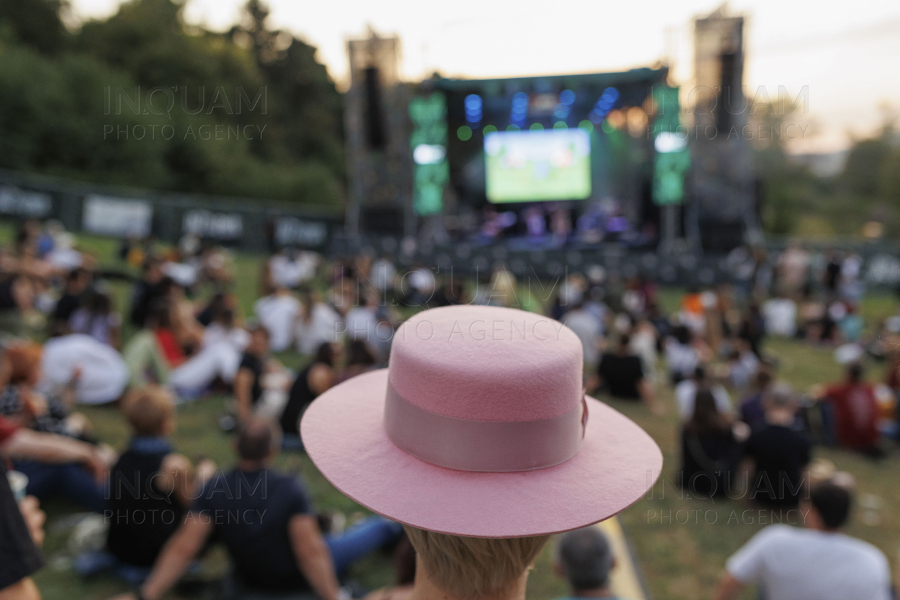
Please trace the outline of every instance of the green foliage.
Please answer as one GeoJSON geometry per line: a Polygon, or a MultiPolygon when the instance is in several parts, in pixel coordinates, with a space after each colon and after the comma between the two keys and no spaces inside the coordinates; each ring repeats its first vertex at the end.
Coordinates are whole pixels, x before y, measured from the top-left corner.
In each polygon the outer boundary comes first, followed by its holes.
{"type": "MultiPolygon", "coordinates": [[[[270,11],[260,0],[248,0],[245,9],[244,22],[234,27],[229,34],[234,43],[249,47],[258,67],[268,83],[271,114],[270,121],[281,137],[277,139],[292,158],[302,159],[317,157],[339,177],[344,177],[344,158],[340,141],[343,137],[342,118],[342,101],[324,67],[315,57],[316,49],[286,32],[268,29],[266,22],[270,11]]],[[[270,145],[259,148],[264,155],[271,156],[279,150],[270,145]]]]}
{"type": "Polygon", "coordinates": [[[8,30],[11,38],[18,43],[35,49],[42,53],[53,54],[60,52],[67,43],[69,35],[61,19],[61,12],[69,6],[65,0],[0,0],[0,27],[8,30]]]}
{"type": "MultiPolygon", "coordinates": [[[[0,55],[0,165],[8,168],[39,171],[59,175],[93,178],[107,182],[164,187],[168,182],[163,158],[164,144],[162,140],[145,139],[139,144],[129,143],[112,135],[104,135],[102,91],[106,85],[130,86],[127,77],[88,57],[65,55],[58,59],[50,59],[25,48],[15,48],[0,55]]],[[[145,115],[125,114],[109,118],[106,126],[112,129],[132,129],[136,126],[150,127],[153,121],[145,115]]]]}
{"type": "MultiPolygon", "coordinates": [[[[866,222],[874,220],[883,223],[885,235],[891,238],[900,237],[900,151],[896,144],[892,119],[886,114],[886,121],[879,134],[869,139],[856,140],[850,149],[843,171],[834,178],[816,178],[807,167],[790,160],[781,141],[776,138],[755,140],[754,153],[756,170],[763,192],[763,223],[767,232],[782,235],[797,234],[816,237],[845,236],[858,236],[866,222]]],[[[766,131],[781,131],[794,109],[779,110],[781,100],[754,108],[753,114],[766,126],[766,131]]]]}
{"type": "Polygon", "coordinates": [[[877,138],[867,139],[856,142],[849,152],[845,166],[840,178],[842,186],[850,192],[864,196],[873,196],[878,192],[879,182],[879,177],[886,162],[891,153],[891,148],[885,135],[877,138]]]}
{"type": "Polygon", "coordinates": [[[900,203],[900,148],[894,148],[883,159],[880,175],[878,181],[878,195],[883,199],[894,204],[900,203]]]}
{"type": "MultiPolygon", "coordinates": [[[[806,167],[794,164],[788,160],[786,150],[780,136],[766,136],[754,139],[754,158],[756,171],[762,190],[763,213],[762,217],[764,229],[770,233],[782,235],[793,233],[800,221],[804,210],[810,208],[814,178],[806,167]]],[[[781,98],[769,103],[754,106],[752,114],[765,127],[765,131],[783,131],[791,115],[799,108],[788,99],[781,98]]]]}
{"type": "Polygon", "coordinates": [[[66,32],[59,14],[65,5],[61,0],[0,0],[0,167],[60,175],[91,181],[132,185],[172,191],[234,195],[338,206],[342,202],[344,169],[340,97],[324,66],[315,60],[315,49],[287,33],[266,29],[264,5],[253,0],[248,4],[246,23],[223,35],[184,25],[181,0],[129,0],[109,19],[86,22],[76,34],[66,32]]]}

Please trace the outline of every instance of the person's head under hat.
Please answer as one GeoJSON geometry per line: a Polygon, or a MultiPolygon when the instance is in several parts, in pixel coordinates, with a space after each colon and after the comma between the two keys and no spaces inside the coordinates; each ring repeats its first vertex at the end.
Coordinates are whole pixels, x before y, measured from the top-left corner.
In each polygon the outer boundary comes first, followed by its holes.
{"type": "Polygon", "coordinates": [[[584,395],[582,346],[577,336],[558,322],[543,316],[507,308],[475,306],[453,306],[424,311],[407,320],[394,335],[388,369],[364,373],[326,391],[309,406],[301,423],[301,433],[310,458],[335,487],[370,510],[402,523],[418,555],[413,598],[443,597],[452,600],[523,600],[528,570],[551,534],[577,529],[611,517],[642,497],[660,472],[663,457],[653,440],[631,421],[609,407],[584,395]]]}

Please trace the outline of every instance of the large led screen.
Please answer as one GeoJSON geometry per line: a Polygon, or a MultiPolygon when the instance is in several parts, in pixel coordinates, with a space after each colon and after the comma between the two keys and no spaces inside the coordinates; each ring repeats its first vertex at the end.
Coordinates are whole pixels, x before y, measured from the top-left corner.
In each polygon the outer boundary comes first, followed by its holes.
{"type": "Polygon", "coordinates": [[[589,133],[579,128],[562,129],[495,132],[487,133],[484,138],[484,148],[486,168],[486,193],[488,201],[495,203],[558,200],[574,200],[587,198],[591,192],[590,146],[589,133]]]}

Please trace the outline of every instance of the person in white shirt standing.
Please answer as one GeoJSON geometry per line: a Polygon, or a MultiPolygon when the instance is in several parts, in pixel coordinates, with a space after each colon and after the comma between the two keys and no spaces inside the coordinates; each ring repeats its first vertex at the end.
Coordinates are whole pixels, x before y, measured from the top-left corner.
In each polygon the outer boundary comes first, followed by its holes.
{"type": "Polygon", "coordinates": [[[799,516],[804,519],[805,529],[782,525],[772,525],[762,530],[729,559],[715,596],[715,600],[730,600],[738,597],[743,587],[752,584],[757,585],[766,600],[887,600],[891,598],[889,564],[883,553],[872,545],[841,533],[840,529],[848,520],[852,498],[848,489],[831,481],[823,481],[812,486],[807,499],[801,501],[799,516]]]}

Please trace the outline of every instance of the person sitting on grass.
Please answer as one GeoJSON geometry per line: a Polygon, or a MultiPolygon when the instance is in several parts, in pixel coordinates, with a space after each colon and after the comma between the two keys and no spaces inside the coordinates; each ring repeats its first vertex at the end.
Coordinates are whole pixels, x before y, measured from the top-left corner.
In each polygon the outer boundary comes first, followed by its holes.
{"type": "Polygon", "coordinates": [[[270,332],[259,323],[251,323],[248,327],[250,334],[250,340],[243,352],[233,384],[235,403],[235,410],[238,424],[247,422],[253,414],[259,414],[261,410],[269,416],[279,413],[287,401],[287,389],[290,384],[290,379],[286,377],[265,377],[269,374],[276,373],[288,374],[280,362],[270,356],[270,332]],[[271,406],[268,401],[263,402],[266,393],[272,391],[281,398],[271,406]]]}
{"type": "Polygon", "coordinates": [[[772,372],[769,367],[763,366],[755,373],[752,391],[742,400],[739,406],[739,416],[740,420],[748,425],[752,431],[756,431],[766,426],[765,409],[762,402],[772,383],[772,372]]]}
{"type": "Polygon", "coordinates": [[[106,449],[64,436],[51,433],[39,432],[24,428],[0,415],[0,460],[5,466],[7,460],[14,460],[18,468],[27,461],[49,467],[54,466],[59,467],[52,478],[51,486],[67,486],[71,493],[70,499],[97,512],[102,511],[102,505],[96,505],[104,500],[100,490],[107,480],[111,458],[106,449]]]}
{"type": "Polygon", "coordinates": [[[302,307],[299,300],[294,296],[288,288],[276,285],[272,293],[257,300],[254,306],[254,311],[260,323],[268,332],[270,337],[269,344],[272,350],[276,352],[282,352],[290,348],[294,340],[294,332],[297,320],[302,311],[302,307]]]}
{"type": "Polygon", "coordinates": [[[174,452],[168,437],[175,430],[175,403],[170,393],[161,387],[151,385],[133,390],[125,398],[121,409],[133,434],[128,449],[122,454],[110,473],[109,503],[106,515],[109,523],[107,549],[121,564],[145,568],[145,577],[167,540],[177,529],[198,491],[215,473],[215,465],[207,459],[199,463],[196,470],[187,458],[174,452]]]}
{"type": "Polygon", "coordinates": [[[713,393],[707,389],[700,389],[696,394],[693,416],[682,428],[682,469],[679,474],[680,484],[694,496],[705,498],[727,493],[733,485],[732,474],[737,470],[740,454],[740,445],[749,433],[749,428],[742,423],[733,424],[730,414],[719,412],[713,393]]]}
{"type": "Polygon", "coordinates": [[[87,292],[92,282],[92,273],[81,266],[70,271],[66,275],[63,293],[55,305],[52,315],[52,323],[58,326],[64,326],[68,324],[72,315],[83,305],[87,292]]]}
{"type": "MultiPolygon", "coordinates": [[[[20,426],[39,432],[50,433],[81,440],[93,445],[90,423],[84,415],[71,412],[75,381],[64,389],[53,390],[48,394],[41,394],[36,389],[41,378],[41,365],[42,347],[34,342],[10,344],[0,358],[0,414],[20,426]]],[[[13,462],[13,468],[28,476],[28,493],[44,501],[52,497],[62,497],[74,502],[87,509],[99,513],[105,508],[103,488],[90,473],[77,464],[59,464],[54,462],[29,459],[20,459],[13,462]]],[[[107,445],[97,449],[108,460],[114,459],[115,454],[107,445]]]]}
{"type": "Polygon", "coordinates": [[[616,398],[631,400],[643,400],[654,414],[660,414],[661,406],[656,400],[652,382],[646,379],[641,359],[630,350],[630,335],[621,333],[615,352],[602,354],[597,370],[597,378],[600,386],[606,389],[610,395],[616,398]]]}
{"type": "MultiPolygon", "coordinates": [[[[299,424],[300,419],[307,406],[317,397],[331,387],[334,383],[337,375],[335,367],[342,352],[341,343],[322,343],[318,348],[312,363],[297,375],[290,388],[287,402],[281,415],[279,421],[284,436],[285,448],[296,449],[302,449],[302,443],[300,439],[299,424]]],[[[365,350],[365,343],[360,340],[353,340],[351,346],[359,344],[365,350]]]]}
{"type": "Polygon", "coordinates": [[[864,378],[864,369],[861,363],[855,362],[847,367],[844,381],[831,384],[827,387],[822,395],[827,412],[833,422],[834,437],[840,446],[852,450],[858,451],[871,456],[882,456],[884,451],[879,448],[880,433],[877,424],[879,411],[873,388],[864,378]]]}
{"type": "Polygon", "coordinates": [[[750,481],[750,498],[764,506],[789,509],[797,507],[805,477],[804,472],[810,460],[811,444],[805,433],[794,428],[799,403],[788,384],[777,383],[763,397],[766,424],[749,436],[744,447],[744,455],[752,464],[753,475],[750,481]]]}
{"type": "Polygon", "coordinates": [[[705,389],[711,392],[715,400],[717,411],[722,414],[730,414],[732,409],[730,398],[725,388],[719,383],[711,381],[704,365],[698,365],[693,371],[691,377],[683,380],[676,384],[674,388],[674,394],[677,408],[683,422],[689,421],[694,413],[694,402],[698,392],[705,389]]]}
{"type": "Polygon", "coordinates": [[[402,533],[400,525],[380,517],[372,517],[352,527],[339,536],[323,537],[303,483],[294,476],[278,473],[270,468],[280,449],[280,439],[276,425],[255,415],[241,425],[236,443],[238,460],[236,468],[226,473],[219,473],[207,483],[181,525],[166,544],[151,573],[140,589],[139,599],[156,600],[175,584],[204,547],[214,532],[224,544],[231,559],[232,573],[224,583],[224,598],[310,598],[313,594],[323,600],[336,600],[347,597],[340,589],[337,576],[345,572],[352,563],[373,550],[397,541],[402,533]]]}
{"type": "MultiPolygon", "coordinates": [[[[21,497],[21,489],[14,490],[11,484],[14,480],[7,470],[6,461],[0,456],[0,555],[4,558],[0,570],[0,598],[7,600],[39,600],[41,596],[31,576],[44,565],[43,559],[39,550],[44,538],[43,526],[46,516],[40,508],[37,499],[32,496],[21,497]]],[[[0,416],[0,450],[4,449],[7,439],[17,431],[16,425],[0,416]]]]}
{"type": "Polygon", "coordinates": [[[611,589],[610,574],[616,563],[609,541],[601,530],[596,526],[590,526],[562,534],[557,543],[554,570],[556,574],[566,579],[572,593],[565,600],[579,598],[613,600],[618,598],[611,589]]]}
{"type": "Polygon", "coordinates": [[[758,533],[729,559],[715,595],[715,600],[731,600],[739,597],[741,590],[748,585],[756,585],[767,600],[813,599],[818,600],[846,600],[850,599],[885,600],[892,599],[889,564],[883,553],[873,545],[840,533],[849,517],[852,499],[851,491],[831,481],[823,481],[812,486],[807,498],[801,502],[800,514],[803,519],[804,529],[782,524],[771,525],[758,533]]]}

